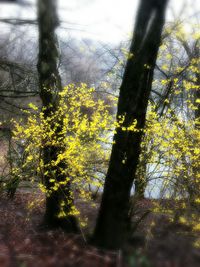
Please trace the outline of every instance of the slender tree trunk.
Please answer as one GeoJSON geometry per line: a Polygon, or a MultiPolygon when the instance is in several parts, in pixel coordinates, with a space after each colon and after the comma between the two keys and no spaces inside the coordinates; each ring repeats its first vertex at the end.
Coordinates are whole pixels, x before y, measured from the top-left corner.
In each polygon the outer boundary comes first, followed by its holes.
{"type": "MultiPolygon", "coordinates": [[[[164,19],[167,0],[141,0],[136,21],[134,36],[130,49],[130,53],[134,55],[127,62],[120,90],[118,105],[117,119],[121,116],[126,116],[122,127],[127,127],[131,125],[136,118],[138,129],[142,129],[145,124],[146,111],[152,83],[154,69],[161,38],[162,29],[164,24],[164,19]]],[[[114,136],[114,144],[112,148],[111,156],[108,170],[105,182],[103,195],[93,239],[95,244],[101,247],[112,249],[117,249],[123,246],[123,244],[127,237],[129,228],[128,221],[130,191],[134,180],[140,153],[140,146],[142,135],[142,131],[135,132],[125,131],[123,132],[121,127],[116,129],[116,133],[114,136]]]]}
{"type": "MultiPolygon", "coordinates": [[[[59,56],[58,43],[55,31],[58,25],[58,19],[56,11],[57,9],[57,0],[38,0],[38,15],[39,37],[39,46],[38,67],[40,91],[40,97],[41,97],[44,109],[44,114],[45,118],[50,117],[57,109],[59,98],[59,93],[62,89],[61,80],[58,69],[59,61],[59,56]]],[[[62,186],[60,185],[58,190],[50,193],[47,192],[46,201],[45,224],[51,227],[61,227],[65,230],[71,232],[76,232],[78,229],[75,218],[72,216],[68,216],[60,219],[58,215],[61,210],[61,202],[66,203],[65,208],[66,215],[71,211],[73,204],[73,199],[71,193],[70,180],[67,185],[62,186]]],[[[64,181],[66,178],[62,171],[67,168],[65,162],[61,162],[59,166],[52,166],[51,162],[57,159],[57,157],[64,149],[61,144],[58,148],[58,146],[48,145],[43,148],[43,158],[45,169],[44,171],[45,175],[44,180],[46,187],[49,192],[52,186],[50,179],[56,177],[57,182],[64,181]]],[[[55,131],[55,123],[56,123],[60,126],[56,128],[56,134],[61,138],[62,127],[63,123],[62,118],[55,122],[50,122],[52,127],[55,131]]]]}
{"type": "MultiPolygon", "coordinates": [[[[140,200],[145,198],[145,192],[147,184],[147,172],[146,168],[147,164],[145,157],[139,164],[140,165],[138,169],[137,167],[137,170],[134,181],[135,188],[134,195],[135,199],[140,199],[140,200]]],[[[146,155],[144,150],[140,152],[143,153],[144,157],[147,156],[148,158],[148,155],[146,155]]]]}
{"type": "MultiPolygon", "coordinates": [[[[198,161],[193,160],[192,165],[193,176],[188,180],[187,178],[185,182],[189,197],[190,204],[192,208],[200,210],[200,206],[196,201],[197,198],[198,200],[199,195],[200,181],[199,183],[198,175],[200,171],[198,161]]],[[[180,41],[182,44],[188,56],[188,62],[191,62],[193,58],[194,59],[198,59],[200,56],[200,50],[199,46],[200,40],[196,40],[194,47],[191,47],[187,41],[188,40],[184,40],[180,39],[180,41]]],[[[200,98],[200,89],[196,89],[193,93],[193,103],[196,107],[195,111],[194,112],[195,125],[195,129],[199,131],[200,129],[200,103],[196,102],[198,98],[199,100],[200,98]]],[[[194,75],[196,79],[195,83],[193,84],[200,88],[200,73],[195,71],[194,75]]],[[[199,64],[195,65],[198,69],[199,65],[199,64]]]]}
{"type": "MultiPolygon", "coordinates": [[[[199,211],[200,209],[200,205],[195,201],[199,198],[199,194],[200,184],[198,176],[200,172],[199,163],[194,161],[192,164],[193,168],[193,180],[194,178],[193,186],[193,190],[192,194],[190,194],[189,193],[191,206],[195,208],[199,211]]],[[[200,129],[200,104],[199,102],[195,102],[199,99],[200,99],[200,73],[198,72],[195,73],[196,79],[195,85],[198,87],[199,87],[194,93],[194,103],[196,106],[195,115],[194,113],[195,123],[195,129],[199,131],[200,129]]],[[[196,46],[195,57],[198,59],[200,56],[200,49],[198,43],[196,46]]]]}

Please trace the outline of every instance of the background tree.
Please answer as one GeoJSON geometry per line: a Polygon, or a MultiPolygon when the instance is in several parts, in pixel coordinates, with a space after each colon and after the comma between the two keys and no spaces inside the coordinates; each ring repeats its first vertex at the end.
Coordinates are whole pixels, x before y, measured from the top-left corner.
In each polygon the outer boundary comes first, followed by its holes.
{"type": "MultiPolygon", "coordinates": [[[[41,97],[44,109],[44,116],[47,120],[57,111],[59,98],[59,94],[62,90],[61,79],[59,73],[59,52],[57,38],[55,32],[55,30],[59,23],[57,13],[57,2],[52,0],[38,0],[38,16],[39,38],[39,44],[38,67],[40,90],[40,97],[41,97]]],[[[64,148],[58,145],[54,145],[50,143],[43,148],[43,159],[45,170],[44,180],[47,190],[52,191],[50,194],[47,194],[46,199],[45,222],[48,226],[61,227],[67,231],[71,231],[76,232],[78,229],[75,217],[71,215],[60,218],[59,215],[62,207],[61,202],[67,203],[65,206],[65,210],[66,214],[69,214],[73,206],[73,198],[70,189],[70,180],[62,186],[59,186],[58,190],[52,190],[52,184],[50,180],[55,177],[58,182],[65,181],[65,174],[61,171],[66,168],[67,169],[65,162],[60,162],[58,166],[53,166],[52,162],[56,160],[58,156],[64,148]]],[[[55,124],[56,126],[56,134],[60,141],[61,142],[64,137],[63,128],[63,122],[61,117],[58,121],[52,121],[50,127],[55,130],[55,124]]]]}

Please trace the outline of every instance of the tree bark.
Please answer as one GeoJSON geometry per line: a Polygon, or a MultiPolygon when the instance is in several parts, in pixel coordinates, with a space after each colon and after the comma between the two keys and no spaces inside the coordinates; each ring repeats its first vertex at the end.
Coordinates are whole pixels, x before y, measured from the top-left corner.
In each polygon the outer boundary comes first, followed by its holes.
{"type": "MultiPolygon", "coordinates": [[[[45,118],[50,117],[57,109],[59,101],[59,93],[62,89],[61,80],[58,69],[59,63],[59,54],[58,43],[55,31],[59,23],[57,13],[57,0],[38,0],[38,17],[39,39],[38,71],[39,77],[40,95],[43,105],[45,118]]],[[[59,166],[52,166],[51,162],[57,159],[58,155],[63,152],[62,141],[60,146],[47,145],[43,148],[44,174],[44,182],[47,190],[45,218],[44,217],[45,224],[51,227],[62,227],[65,231],[72,232],[77,232],[78,228],[75,217],[70,215],[62,218],[58,216],[61,210],[61,202],[66,203],[64,210],[67,215],[70,212],[73,206],[73,198],[71,193],[70,182],[63,186],[60,185],[58,190],[48,193],[52,186],[50,179],[56,177],[57,182],[64,181],[66,180],[66,176],[61,171],[67,169],[65,162],[61,162],[59,166]]],[[[57,122],[50,122],[52,129],[56,129],[56,133],[61,138],[63,122],[61,117],[57,122]],[[55,123],[59,123],[59,127],[55,128],[55,123]]]]}
{"type": "Polygon", "coordinates": [[[146,113],[152,82],[154,69],[161,40],[161,35],[164,22],[165,12],[167,0],[141,0],[136,20],[134,35],[130,48],[130,53],[134,55],[128,59],[122,81],[118,103],[117,120],[119,119],[119,116],[126,116],[122,126],[117,128],[114,137],[114,143],[112,149],[110,161],[104,187],[103,195],[93,239],[94,243],[99,246],[110,249],[117,249],[122,247],[128,235],[129,223],[128,215],[129,211],[130,192],[134,181],[140,153],[140,146],[142,135],[142,131],[135,132],[131,131],[123,131],[122,127],[127,127],[131,125],[136,118],[137,122],[137,129],[144,129],[146,113]]]}

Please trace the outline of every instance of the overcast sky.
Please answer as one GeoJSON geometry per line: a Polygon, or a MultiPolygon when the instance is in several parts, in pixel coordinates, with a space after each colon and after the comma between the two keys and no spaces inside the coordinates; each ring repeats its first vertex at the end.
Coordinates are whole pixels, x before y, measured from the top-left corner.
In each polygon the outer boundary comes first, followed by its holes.
{"type": "MultiPolygon", "coordinates": [[[[59,13],[61,20],[65,22],[62,24],[71,35],[75,35],[77,37],[86,37],[103,41],[115,43],[125,39],[132,32],[134,20],[139,0],[63,0],[59,0],[59,13]]],[[[182,16],[181,19],[184,19],[186,27],[188,22],[191,22],[191,18],[192,14],[200,12],[200,0],[170,0],[167,15],[167,21],[173,20],[173,12],[177,18],[178,17],[182,16]]],[[[11,4],[0,4],[0,18],[36,18],[36,10],[35,6],[36,0],[24,0],[32,5],[26,6],[11,4]]],[[[6,26],[1,24],[1,29],[6,26]]]]}

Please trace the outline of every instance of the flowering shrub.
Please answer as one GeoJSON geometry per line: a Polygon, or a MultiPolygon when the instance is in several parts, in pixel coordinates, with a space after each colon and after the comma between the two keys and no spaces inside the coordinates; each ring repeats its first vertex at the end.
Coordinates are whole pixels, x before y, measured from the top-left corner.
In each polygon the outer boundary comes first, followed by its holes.
{"type": "Polygon", "coordinates": [[[77,86],[70,84],[63,89],[59,94],[59,102],[56,111],[45,119],[43,108],[41,112],[34,104],[29,104],[32,112],[28,112],[27,120],[25,123],[21,122],[14,122],[14,139],[20,143],[23,139],[26,154],[24,162],[22,166],[17,166],[11,171],[23,180],[25,174],[24,170],[29,168],[33,171],[28,173],[33,182],[38,181],[37,177],[40,177],[39,184],[40,189],[46,194],[50,194],[66,184],[70,180],[72,193],[78,192],[80,197],[87,200],[89,196],[89,186],[95,188],[102,186],[102,174],[105,170],[108,162],[109,152],[108,145],[112,143],[113,118],[109,111],[109,105],[115,105],[115,100],[110,98],[110,104],[105,104],[103,100],[95,99],[95,89],[89,88],[84,84],[77,86]],[[55,147],[62,147],[59,154],[55,159],[48,163],[49,165],[45,165],[42,154],[43,147],[50,146],[55,147]],[[66,176],[65,181],[58,181],[54,173],[48,173],[52,166],[60,168],[59,163],[65,161],[67,168],[60,171],[66,176]],[[47,174],[51,177],[49,181],[51,183],[51,187],[47,189],[44,183],[44,179],[47,174]],[[58,123],[62,120],[62,126],[58,123]]]}

